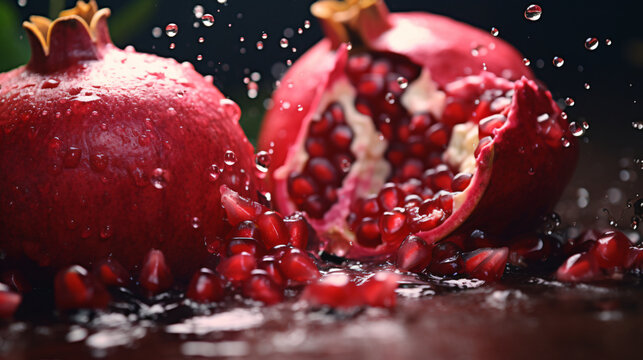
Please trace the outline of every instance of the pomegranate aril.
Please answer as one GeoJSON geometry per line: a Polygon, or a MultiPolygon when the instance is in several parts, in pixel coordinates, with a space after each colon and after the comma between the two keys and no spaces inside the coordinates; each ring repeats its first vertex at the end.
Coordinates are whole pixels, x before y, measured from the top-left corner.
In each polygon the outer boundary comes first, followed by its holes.
{"type": "Polygon", "coordinates": [[[284,245],[288,244],[289,233],[280,214],[273,211],[267,211],[257,217],[256,222],[263,243],[268,250],[278,245],[284,245]]]}
{"type": "Polygon", "coordinates": [[[489,136],[488,136],[480,139],[480,140],[474,151],[474,157],[477,158],[481,150],[490,143],[492,142],[492,138],[489,136]]]}
{"type": "Polygon", "coordinates": [[[349,126],[345,125],[337,125],[332,131],[330,135],[330,141],[335,151],[340,151],[345,152],[350,150],[350,146],[352,142],[353,138],[353,132],[349,126]]]}
{"type": "Polygon", "coordinates": [[[445,165],[441,164],[434,168],[426,170],[423,175],[424,184],[428,187],[435,191],[442,190],[451,191],[451,185],[453,177],[451,170],[445,165]]]}
{"type": "Polygon", "coordinates": [[[478,127],[479,138],[483,138],[489,136],[494,137],[494,130],[504,126],[507,120],[507,117],[501,114],[496,114],[487,117],[481,120],[480,121],[478,127]]]}
{"type": "Polygon", "coordinates": [[[469,185],[473,176],[472,174],[468,173],[459,173],[453,177],[451,184],[451,191],[456,192],[461,192],[465,190],[469,185]]]}
{"type": "Polygon", "coordinates": [[[316,185],[313,180],[306,176],[301,174],[294,173],[288,180],[288,190],[291,197],[296,198],[304,198],[311,195],[317,193],[318,189],[316,185]]]}
{"type": "Polygon", "coordinates": [[[218,272],[228,280],[234,282],[240,282],[249,278],[252,272],[256,267],[256,258],[252,255],[248,253],[241,253],[225,259],[219,264],[217,268],[218,272]]]}
{"type": "Polygon", "coordinates": [[[244,252],[250,254],[254,256],[259,256],[263,255],[264,250],[261,244],[257,240],[253,238],[239,237],[235,237],[230,239],[226,246],[226,254],[228,257],[239,254],[244,252]]]}
{"type": "Polygon", "coordinates": [[[563,247],[563,251],[566,255],[570,255],[583,252],[588,252],[595,246],[598,239],[602,234],[603,232],[593,229],[582,232],[578,237],[569,240],[563,247]]]}
{"type": "Polygon", "coordinates": [[[281,287],[285,285],[286,281],[283,274],[282,274],[278,264],[274,256],[264,256],[262,260],[259,263],[258,268],[264,270],[274,283],[281,287]]]}
{"type": "Polygon", "coordinates": [[[238,224],[235,229],[228,233],[227,239],[231,239],[236,237],[245,238],[252,238],[256,240],[259,239],[259,234],[258,229],[256,225],[253,221],[243,221],[238,224]]]}
{"type": "Polygon", "coordinates": [[[379,203],[384,211],[390,211],[399,206],[402,205],[404,195],[399,187],[394,184],[387,184],[379,191],[378,197],[379,203]]]}
{"type": "Polygon", "coordinates": [[[552,259],[556,258],[560,252],[560,243],[553,237],[546,235],[537,235],[524,235],[516,239],[513,239],[509,248],[510,252],[509,257],[509,261],[514,265],[526,267],[527,266],[533,267],[552,259]]]}
{"type": "Polygon", "coordinates": [[[310,124],[310,128],[309,132],[311,136],[322,136],[328,133],[335,124],[335,120],[332,113],[328,109],[321,117],[317,119],[313,119],[310,124]]]}
{"type": "Polygon", "coordinates": [[[150,295],[154,295],[167,290],[170,288],[173,282],[173,276],[166,262],[163,253],[159,250],[153,249],[148,252],[144,261],[139,277],[139,281],[142,288],[150,295]]]}
{"type": "Polygon", "coordinates": [[[7,285],[12,289],[16,291],[21,294],[23,294],[31,291],[32,287],[29,281],[23,276],[22,272],[15,270],[8,270],[2,274],[2,282],[7,285]]]}
{"type": "Polygon", "coordinates": [[[109,258],[98,262],[94,264],[94,273],[97,279],[99,279],[104,285],[111,286],[127,286],[130,282],[130,274],[122,265],[112,258],[109,258]]]}
{"type": "Polygon", "coordinates": [[[251,277],[245,281],[242,290],[243,295],[254,300],[262,302],[267,305],[277,304],[283,300],[283,292],[279,286],[273,282],[265,271],[256,269],[258,270],[253,270],[251,277]]]}
{"type": "Polygon", "coordinates": [[[220,276],[207,268],[202,268],[194,274],[189,284],[186,294],[187,297],[195,301],[202,303],[215,302],[221,300],[225,294],[224,284],[220,276]]]}
{"type": "Polygon", "coordinates": [[[278,245],[271,249],[267,252],[266,256],[271,257],[276,260],[279,260],[285,253],[289,252],[292,248],[291,246],[287,245],[278,245]]]}
{"type": "Polygon", "coordinates": [[[466,259],[464,262],[464,272],[470,276],[485,281],[496,281],[500,279],[504,272],[509,251],[507,247],[501,247],[503,248],[491,249],[479,249],[471,253],[467,254],[466,259]]]}
{"type": "Polygon", "coordinates": [[[371,98],[383,92],[385,86],[383,77],[376,75],[367,74],[362,76],[360,81],[357,87],[358,93],[362,96],[371,97],[371,98]]]}
{"type": "Polygon", "coordinates": [[[309,233],[308,224],[304,217],[300,213],[296,213],[284,219],[284,223],[288,231],[289,235],[289,244],[301,250],[307,249],[309,233]]]}
{"type": "Polygon", "coordinates": [[[434,197],[437,199],[439,206],[444,212],[446,216],[448,216],[452,214],[454,202],[453,198],[453,194],[447,191],[439,191],[434,197]]]}
{"type": "Polygon", "coordinates": [[[329,306],[335,308],[349,308],[359,306],[361,301],[357,295],[358,291],[356,286],[345,273],[334,273],[326,276],[322,279],[314,283],[307,286],[302,293],[301,299],[316,307],[323,306],[329,306]]]}
{"type": "Polygon", "coordinates": [[[393,167],[397,167],[401,165],[404,161],[406,157],[405,150],[404,146],[398,143],[394,143],[390,145],[386,154],[387,159],[393,167]]]}
{"type": "Polygon", "coordinates": [[[107,306],[111,299],[104,287],[90,274],[83,267],[75,265],[64,269],[58,272],[55,279],[54,284],[55,301],[58,309],[64,310],[84,308],[103,308],[107,306]]]}
{"type": "Polygon", "coordinates": [[[11,318],[18,308],[22,301],[22,297],[21,295],[10,290],[8,286],[4,284],[0,283],[0,319],[7,319],[11,318]]]}
{"type": "Polygon", "coordinates": [[[419,272],[425,269],[431,261],[432,255],[432,248],[421,238],[410,234],[401,244],[397,252],[396,266],[400,269],[406,271],[419,272]]]}
{"type": "Polygon", "coordinates": [[[312,259],[307,254],[303,253],[298,249],[293,248],[288,251],[280,258],[278,262],[280,271],[287,279],[296,284],[308,283],[312,281],[317,280],[320,276],[319,270],[312,259]]]}
{"type": "Polygon", "coordinates": [[[397,208],[392,211],[385,211],[380,217],[380,227],[382,234],[382,240],[386,243],[399,242],[404,235],[408,234],[407,225],[407,219],[408,217],[404,209],[397,208]]]}
{"type": "Polygon", "coordinates": [[[252,221],[264,211],[263,206],[258,203],[240,196],[240,195],[223,184],[220,188],[221,196],[221,201],[226,213],[228,221],[234,227],[243,221],[252,221]]]}
{"type": "Polygon", "coordinates": [[[588,253],[579,253],[571,256],[559,267],[556,273],[556,278],[561,281],[572,282],[578,282],[598,280],[602,278],[602,275],[594,257],[588,253]]]}
{"type": "Polygon", "coordinates": [[[409,155],[415,157],[419,158],[423,158],[426,154],[428,150],[427,144],[425,143],[425,139],[421,136],[417,135],[413,135],[409,137],[407,143],[407,151],[409,155]]]}
{"type": "Polygon", "coordinates": [[[376,247],[382,243],[380,230],[379,226],[379,222],[373,218],[367,217],[362,219],[357,228],[355,232],[356,234],[356,238],[360,245],[373,248],[376,247]]]}
{"type": "Polygon", "coordinates": [[[325,184],[338,184],[339,177],[337,171],[334,166],[328,159],[320,157],[312,158],[307,162],[306,171],[311,177],[316,179],[318,183],[325,184]]]}
{"type": "Polygon", "coordinates": [[[418,114],[411,117],[409,125],[409,129],[411,133],[421,135],[430,127],[433,122],[433,120],[429,114],[418,114]]]}
{"type": "Polygon", "coordinates": [[[437,275],[444,276],[455,275],[461,272],[463,265],[463,261],[460,249],[454,244],[450,242],[441,242],[434,247],[432,253],[432,261],[429,267],[430,273],[437,275]]]}
{"type": "Polygon", "coordinates": [[[363,217],[374,217],[378,215],[381,211],[380,204],[376,195],[371,195],[361,201],[361,208],[359,214],[363,217]]]}
{"type": "Polygon", "coordinates": [[[435,147],[441,149],[445,148],[448,143],[450,136],[449,130],[444,124],[440,123],[436,123],[429,128],[425,133],[425,137],[427,141],[435,147]]]}
{"type": "Polygon", "coordinates": [[[391,65],[388,59],[378,59],[374,61],[370,69],[370,73],[382,76],[384,76],[391,72],[391,65]]]}
{"type": "Polygon", "coordinates": [[[390,308],[395,306],[397,297],[395,291],[398,286],[399,275],[391,272],[385,272],[378,272],[357,288],[365,304],[375,307],[379,307],[390,308]]]}
{"type": "Polygon", "coordinates": [[[305,149],[307,153],[308,153],[310,157],[321,157],[325,155],[328,147],[327,143],[323,139],[314,137],[306,138],[305,145],[305,149]]]}
{"type": "Polygon", "coordinates": [[[356,76],[357,79],[363,74],[365,74],[370,68],[372,63],[372,59],[370,55],[366,53],[360,54],[349,57],[347,64],[347,72],[352,76],[356,76]]]}
{"type": "Polygon", "coordinates": [[[412,178],[421,178],[424,168],[422,161],[414,158],[410,158],[405,161],[401,169],[399,169],[399,176],[401,181],[405,181],[412,178]]]}
{"type": "Polygon", "coordinates": [[[424,231],[428,231],[433,229],[439,225],[445,218],[445,214],[443,210],[439,209],[433,209],[430,213],[419,216],[413,219],[412,228],[415,232],[424,231]]]}
{"type": "Polygon", "coordinates": [[[596,261],[599,267],[607,270],[615,268],[621,268],[625,266],[628,258],[631,243],[627,237],[622,233],[618,231],[608,231],[601,236],[597,241],[596,245],[590,253],[595,255],[596,261]]]}
{"type": "Polygon", "coordinates": [[[307,213],[310,216],[314,218],[322,218],[325,213],[330,207],[326,201],[318,194],[314,194],[306,198],[302,205],[301,204],[301,209],[307,213]]]}

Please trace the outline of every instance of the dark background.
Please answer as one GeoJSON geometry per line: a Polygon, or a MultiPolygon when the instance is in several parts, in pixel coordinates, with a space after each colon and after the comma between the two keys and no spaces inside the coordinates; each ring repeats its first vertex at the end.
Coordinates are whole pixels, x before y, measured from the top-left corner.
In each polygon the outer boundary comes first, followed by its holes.
{"type": "MultiPolygon", "coordinates": [[[[643,193],[643,163],[637,163],[637,159],[643,159],[643,130],[634,129],[632,122],[642,121],[643,29],[640,18],[643,11],[642,1],[537,1],[543,8],[542,18],[535,22],[527,21],[522,14],[530,2],[499,0],[461,0],[439,1],[417,0],[388,0],[391,11],[428,11],[449,16],[487,30],[496,27],[500,30],[499,36],[516,46],[530,61],[538,77],[548,85],[555,99],[574,98],[577,105],[566,110],[571,120],[586,121],[591,125],[588,133],[582,137],[582,154],[578,172],[565,197],[569,205],[578,202],[579,187],[588,189],[592,202],[587,210],[579,212],[577,207],[561,205],[562,215],[572,213],[568,221],[605,221],[609,218],[602,209],[607,208],[621,226],[628,226],[632,214],[625,202],[643,193]],[[597,50],[585,50],[584,43],[587,37],[596,37],[601,41],[597,50]],[[551,64],[554,56],[565,58],[565,65],[558,69],[551,64]],[[604,43],[608,38],[614,42],[610,47],[604,43]],[[591,85],[590,91],[583,88],[586,82],[591,85]],[[621,195],[616,197],[614,189],[620,190],[621,195]]],[[[289,59],[293,61],[322,37],[321,30],[309,11],[311,0],[228,0],[224,5],[215,0],[186,1],[154,0],[101,0],[99,6],[112,8],[110,23],[113,38],[117,46],[134,45],[138,51],[154,53],[192,62],[201,73],[214,75],[217,86],[240,105],[244,113],[241,123],[250,138],[255,140],[266,100],[289,59]],[[195,28],[194,6],[200,4],[215,17],[215,26],[195,28]],[[255,72],[260,73],[259,94],[255,99],[249,98],[244,78],[255,72]],[[163,29],[170,21],[179,25],[179,34],[172,39],[164,34],[157,38],[152,35],[155,27],[163,29]],[[281,48],[279,42],[287,33],[291,32],[288,49],[281,48]],[[304,28],[304,20],[311,20],[311,27],[298,34],[297,28],[304,28]],[[260,39],[264,44],[263,50],[258,50],[256,44],[260,39]],[[269,35],[266,40],[261,39],[262,31],[269,35]],[[168,46],[173,42],[177,45],[172,51],[168,46]],[[202,35],[204,43],[196,41],[202,35]],[[204,60],[196,61],[200,53],[204,60]]],[[[27,62],[29,50],[19,24],[31,14],[55,16],[61,8],[73,6],[74,1],[54,0],[0,0],[0,72],[27,62]]]]}

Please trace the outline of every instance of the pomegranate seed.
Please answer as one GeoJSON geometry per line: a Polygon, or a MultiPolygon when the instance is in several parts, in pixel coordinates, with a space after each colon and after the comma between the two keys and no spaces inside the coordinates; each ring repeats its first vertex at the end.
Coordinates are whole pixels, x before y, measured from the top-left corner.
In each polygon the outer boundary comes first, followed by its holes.
{"type": "Polygon", "coordinates": [[[222,261],[217,268],[218,272],[228,280],[235,282],[240,282],[249,278],[252,272],[256,267],[256,261],[255,257],[247,253],[241,253],[230,257],[222,261]]]}
{"type": "Polygon", "coordinates": [[[442,276],[455,275],[461,271],[463,266],[463,261],[460,249],[454,244],[450,242],[441,242],[434,247],[432,253],[432,261],[429,267],[430,272],[433,274],[442,276]]]}
{"type": "Polygon", "coordinates": [[[356,237],[358,242],[363,246],[372,248],[376,247],[382,243],[381,238],[381,234],[378,221],[373,218],[368,217],[362,219],[357,228],[356,233],[356,237]]]}
{"type": "Polygon", "coordinates": [[[226,254],[228,257],[239,254],[244,252],[252,255],[256,257],[263,255],[264,251],[263,246],[256,240],[252,238],[239,237],[235,237],[230,240],[226,246],[226,254]]]}
{"type": "Polygon", "coordinates": [[[312,121],[310,125],[310,132],[311,136],[322,136],[328,133],[335,124],[335,120],[331,111],[327,110],[320,118],[312,121]]]}
{"type": "Polygon", "coordinates": [[[108,258],[108,259],[100,261],[94,264],[94,273],[97,278],[105,285],[110,286],[127,286],[130,282],[130,274],[122,265],[112,258],[108,258]]]}
{"type": "Polygon", "coordinates": [[[483,148],[492,142],[492,138],[488,136],[486,137],[481,138],[475,150],[474,151],[474,157],[477,158],[483,148]]]}
{"type": "Polygon", "coordinates": [[[8,286],[4,284],[0,283],[0,319],[7,319],[11,318],[19,306],[22,301],[22,297],[21,295],[10,290],[8,286]]]}
{"type": "Polygon", "coordinates": [[[558,269],[556,273],[557,280],[571,282],[581,282],[597,280],[601,278],[600,270],[593,256],[592,256],[587,253],[580,253],[570,256],[558,269]]]}
{"type": "Polygon", "coordinates": [[[16,270],[10,270],[2,273],[2,281],[6,284],[11,288],[19,293],[23,294],[32,291],[32,286],[23,275],[22,273],[16,270]]]}
{"type": "Polygon", "coordinates": [[[439,225],[445,219],[445,214],[443,210],[439,209],[436,209],[425,215],[421,215],[414,219],[413,227],[415,231],[428,231],[433,229],[439,225]]]}
{"type": "Polygon", "coordinates": [[[306,212],[309,215],[314,218],[322,218],[324,214],[329,207],[323,198],[319,194],[308,196],[305,201],[302,205],[302,210],[306,212]]]}
{"type": "Polygon", "coordinates": [[[426,154],[429,149],[426,145],[423,136],[413,135],[408,138],[407,145],[409,157],[410,156],[421,158],[425,157],[426,154]]]}
{"type": "Polygon", "coordinates": [[[419,195],[413,194],[409,194],[411,195],[407,195],[404,199],[404,207],[408,209],[408,208],[413,207],[419,207],[423,200],[422,199],[419,195]]]}
{"type": "Polygon", "coordinates": [[[254,300],[262,302],[267,305],[272,305],[281,302],[283,299],[283,292],[271,279],[264,270],[258,270],[253,270],[251,277],[247,280],[245,282],[243,286],[243,295],[254,300]]]}
{"type": "Polygon", "coordinates": [[[286,281],[283,275],[280,270],[276,259],[272,256],[264,256],[257,267],[264,270],[274,283],[281,287],[285,285],[286,281]]]}
{"type": "Polygon", "coordinates": [[[237,237],[246,238],[252,238],[258,241],[259,237],[259,233],[258,229],[256,225],[253,221],[242,221],[228,234],[227,238],[230,239],[237,237]]]}
{"type": "Polygon", "coordinates": [[[384,79],[380,76],[367,74],[367,75],[362,76],[357,88],[360,95],[368,97],[374,97],[378,94],[381,93],[384,88],[384,79]]]}
{"type": "Polygon", "coordinates": [[[423,175],[424,182],[426,186],[431,187],[435,191],[442,190],[451,191],[451,185],[453,177],[452,173],[446,165],[442,164],[434,168],[426,170],[423,175]]]}
{"type": "Polygon", "coordinates": [[[417,134],[423,134],[429,127],[433,121],[431,116],[428,114],[419,114],[411,117],[409,128],[412,133],[417,134]]]}
{"type": "Polygon", "coordinates": [[[591,252],[595,255],[596,261],[599,267],[603,269],[621,268],[625,266],[629,253],[631,243],[627,237],[622,232],[616,231],[608,231],[599,238],[596,245],[591,252]]]}
{"type": "Polygon", "coordinates": [[[302,294],[301,299],[316,307],[323,306],[327,306],[335,308],[349,308],[359,306],[361,301],[357,295],[357,289],[355,285],[346,274],[338,273],[334,273],[326,276],[318,282],[308,285],[304,290],[302,294]]]}
{"type": "Polygon", "coordinates": [[[194,274],[189,284],[186,294],[187,297],[197,302],[203,303],[214,302],[221,300],[225,293],[223,282],[219,275],[216,274],[211,270],[207,268],[202,268],[194,274]]]}
{"type": "Polygon", "coordinates": [[[263,242],[266,248],[270,249],[278,245],[284,245],[288,244],[289,234],[288,230],[285,225],[283,219],[279,213],[272,211],[267,211],[257,217],[256,223],[260,233],[263,242]]]}
{"type": "Polygon", "coordinates": [[[475,278],[486,281],[496,281],[500,279],[504,272],[509,251],[507,247],[501,247],[503,248],[491,249],[479,249],[471,253],[467,254],[464,264],[464,272],[469,275],[475,278]]]}
{"type": "Polygon", "coordinates": [[[148,252],[139,276],[139,281],[144,290],[150,295],[154,295],[167,290],[170,288],[173,282],[173,277],[169,268],[166,263],[164,255],[160,250],[153,249],[148,252]]]}
{"type": "Polygon", "coordinates": [[[263,208],[261,204],[242,197],[237,193],[223,184],[220,189],[221,193],[221,203],[225,210],[229,222],[232,226],[236,226],[243,221],[252,221],[263,212],[263,208]]]}
{"type": "Polygon", "coordinates": [[[325,155],[328,147],[324,140],[321,138],[311,137],[306,140],[305,145],[305,149],[307,153],[308,153],[310,157],[321,157],[325,155]]]}
{"type": "Polygon", "coordinates": [[[469,185],[473,175],[468,173],[458,173],[457,175],[453,177],[451,184],[451,191],[456,192],[461,192],[465,190],[469,185]]]}
{"type": "Polygon", "coordinates": [[[403,181],[413,178],[421,178],[423,171],[423,165],[421,161],[414,158],[412,158],[405,161],[403,166],[400,170],[400,176],[403,181]]]}
{"type": "Polygon", "coordinates": [[[284,222],[289,234],[289,244],[304,251],[307,247],[309,234],[308,224],[304,217],[300,213],[296,213],[286,218],[285,217],[284,222]]]}
{"type": "Polygon", "coordinates": [[[401,205],[403,200],[403,194],[399,187],[393,184],[386,184],[380,191],[377,198],[381,207],[385,211],[390,211],[397,207],[401,205]]]}
{"type": "Polygon", "coordinates": [[[405,149],[403,145],[396,143],[390,145],[386,155],[387,159],[393,167],[401,166],[404,161],[406,157],[405,153],[405,149]]]}
{"type": "Polygon", "coordinates": [[[563,252],[568,255],[584,252],[588,252],[595,246],[598,239],[602,234],[602,232],[594,229],[583,232],[581,235],[573,239],[569,239],[567,243],[563,247],[563,252]]]}
{"type": "Polygon", "coordinates": [[[353,132],[349,126],[345,125],[337,125],[332,131],[330,135],[330,139],[334,148],[338,151],[349,151],[353,138],[353,132]]]}
{"type": "Polygon", "coordinates": [[[548,260],[557,256],[560,249],[560,243],[553,237],[545,235],[540,236],[536,235],[525,235],[511,241],[509,258],[511,263],[514,265],[526,267],[527,266],[534,266],[540,263],[544,263],[548,260]]]}
{"type": "Polygon", "coordinates": [[[481,120],[480,121],[478,126],[479,130],[479,138],[483,138],[489,136],[495,136],[494,130],[504,126],[508,118],[501,114],[496,114],[487,117],[481,120]]]}
{"type": "Polygon", "coordinates": [[[444,211],[447,216],[451,214],[453,210],[453,194],[449,192],[445,191],[439,191],[435,196],[434,198],[436,198],[438,202],[440,208],[444,211]]]}
{"type": "Polygon", "coordinates": [[[281,259],[281,257],[292,249],[292,246],[286,245],[278,245],[268,251],[267,256],[270,256],[277,260],[281,259]]]}
{"type": "Polygon", "coordinates": [[[398,140],[403,143],[408,143],[411,135],[411,132],[409,127],[408,124],[398,124],[397,128],[396,128],[398,140]]]}
{"type": "Polygon", "coordinates": [[[298,249],[293,248],[285,253],[278,262],[282,274],[288,279],[297,284],[304,283],[308,283],[317,279],[320,277],[320,273],[312,259],[307,255],[303,253],[298,249]]]}
{"type": "Polygon", "coordinates": [[[361,295],[367,305],[375,307],[379,307],[390,308],[395,306],[396,300],[396,295],[395,291],[398,286],[399,275],[389,272],[377,272],[375,275],[368,279],[365,283],[358,287],[361,295]]]}
{"type": "Polygon", "coordinates": [[[380,204],[376,195],[372,195],[362,200],[360,215],[363,217],[374,217],[378,215],[381,211],[380,204]]]}
{"type": "Polygon", "coordinates": [[[407,222],[407,215],[403,209],[395,209],[392,211],[387,211],[383,213],[380,217],[380,227],[382,234],[382,239],[385,243],[389,243],[398,241],[408,232],[406,228],[407,222]]]}
{"type": "Polygon", "coordinates": [[[371,69],[371,73],[381,75],[386,75],[391,72],[391,66],[388,60],[381,59],[377,59],[379,60],[374,61],[372,66],[371,69]]]}
{"type": "Polygon", "coordinates": [[[364,54],[360,54],[349,57],[347,65],[347,72],[352,75],[360,75],[366,73],[370,68],[372,61],[371,56],[365,52],[364,54]]]}
{"type": "Polygon", "coordinates": [[[406,271],[419,272],[425,269],[431,261],[432,249],[422,238],[415,236],[409,235],[401,244],[398,250],[396,264],[399,269],[406,271]]]}
{"type": "Polygon", "coordinates": [[[440,149],[445,148],[448,143],[449,139],[449,133],[448,129],[443,123],[437,123],[433,125],[426,131],[425,136],[427,142],[440,149]]]}
{"type": "Polygon", "coordinates": [[[58,272],[55,278],[54,285],[56,306],[61,310],[77,309],[82,308],[106,308],[110,301],[110,297],[105,288],[88,273],[83,267],[75,265],[64,269],[58,272]]]}
{"type": "Polygon", "coordinates": [[[307,168],[306,172],[316,179],[319,183],[330,184],[335,184],[338,182],[339,178],[336,170],[332,163],[326,158],[317,157],[315,158],[311,158],[307,163],[306,168],[307,168]]]}

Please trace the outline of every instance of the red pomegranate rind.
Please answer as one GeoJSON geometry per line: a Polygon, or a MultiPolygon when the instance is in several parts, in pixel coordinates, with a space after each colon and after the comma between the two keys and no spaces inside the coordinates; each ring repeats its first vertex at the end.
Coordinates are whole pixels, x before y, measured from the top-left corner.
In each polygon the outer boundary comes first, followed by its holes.
{"type": "Polygon", "coordinates": [[[0,319],[7,319],[11,318],[18,308],[22,301],[22,296],[18,293],[11,291],[7,285],[0,283],[0,319]]]}
{"type": "Polygon", "coordinates": [[[561,281],[570,282],[585,282],[599,280],[603,278],[602,273],[594,257],[588,253],[577,253],[568,258],[563,265],[559,267],[556,273],[556,278],[561,281]]]}
{"type": "Polygon", "coordinates": [[[492,249],[479,249],[465,256],[464,269],[465,274],[478,279],[486,281],[496,281],[500,279],[504,272],[509,252],[507,246],[502,248],[492,249]]]}
{"type": "Polygon", "coordinates": [[[211,270],[207,268],[203,268],[194,274],[190,282],[186,293],[186,297],[200,303],[206,303],[219,301],[224,297],[225,291],[223,283],[219,275],[216,274],[211,270]]]}
{"type": "Polygon", "coordinates": [[[63,310],[67,310],[85,308],[94,308],[98,309],[107,307],[111,299],[109,294],[99,281],[98,281],[81,266],[72,266],[59,271],[55,278],[54,285],[55,302],[58,309],[63,310]]]}
{"type": "MultiPolygon", "coordinates": [[[[442,16],[422,13],[377,14],[375,27],[377,31],[364,30],[362,34],[368,34],[367,43],[373,50],[400,53],[407,56],[417,63],[429,69],[438,85],[443,86],[462,76],[474,75],[482,71],[484,63],[489,71],[500,74],[507,70],[511,72],[510,78],[517,79],[522,76],[533,77],[529,68],[523,65],[521,56],[513,47],[502,40],[491,36],[487,33],[467,25],[442,16]],[[482,56],[476,57],[471,55],[472,48],[481,45],[481,51],[487,50],[482,56]],[[486,48],[491,44],[495,48],[491,51],[486,48]]],[[[274,149],[271,170],[278,169],[285,162],[288,148],[279,144],[290,144],[298,135],[306,117],[304,113],[315,107],[315,99],[312,95],[323,85],[335,66],[335,50],[342,45],[326,38],[305,53],[290,69],[281,81],[284,86],[280,86],[273,95],[275,106],[268,111],[262,126],[259,142],[259,149],[274,149]],[[298,111],[299,104],[304,108],[303,112],[298,111]],[[286,101],[290,107],[282,106],[286,101]]],[[[382,11],[382,2],[378,2],[379,11],[382,11]]],[[[327,36],[333,36],[334,32],[327,31],[327,36]]]]}
{"type": "Polygon", "coordinates": [[[1,247],[12,259],[24,254],[40,264],[61,267],[75,262],[86,266],[111,255],[132,272],[150,247],[161,249],[177,276],[187,278],[212,255],[204,248],[204,238],[211,241],[224,230],[223,211],[220,206],[219,184],[227,184],[245,197],[256,199],[255,181],[250,175],[254,173],[253,149],[238,123],[240,109],[188,63],[180,64],[173,60],[116,48],[109,39],[106,19],[109,9],[85,13],[92,23],[74,14],[53,23],[48,41],[46,31],[49,21],[36,17],[33,24],[25,23],[32,46],[32,58],[29,65],[0,75],[0,174],[0,217],[1,247]],[[225,165],[224,158],[227,149],[237,154],[235,166],[225,165]],[[223,170],[213,177],[212,164],[223,170]]]}
{"type": "Polygon", "coordinates": [[[165,257],[162,251],[153,249],[148,252],[139,276],[139,281],[142,288],[149,295],[154,295],[167,290],[171,287],[174,280],[171,271],[166,262],[165,257]]]}

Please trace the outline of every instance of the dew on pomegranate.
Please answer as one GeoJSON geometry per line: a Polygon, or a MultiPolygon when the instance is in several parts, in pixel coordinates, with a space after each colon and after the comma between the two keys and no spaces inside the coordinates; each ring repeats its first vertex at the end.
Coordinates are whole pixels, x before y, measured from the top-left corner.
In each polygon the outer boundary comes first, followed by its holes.
{"type": "Polygon", "coordinates": [[[491,35],[495,37],[497,37],[499,34],[499,29],[495,27],[492,27],[490,31],[491,35]]]}

